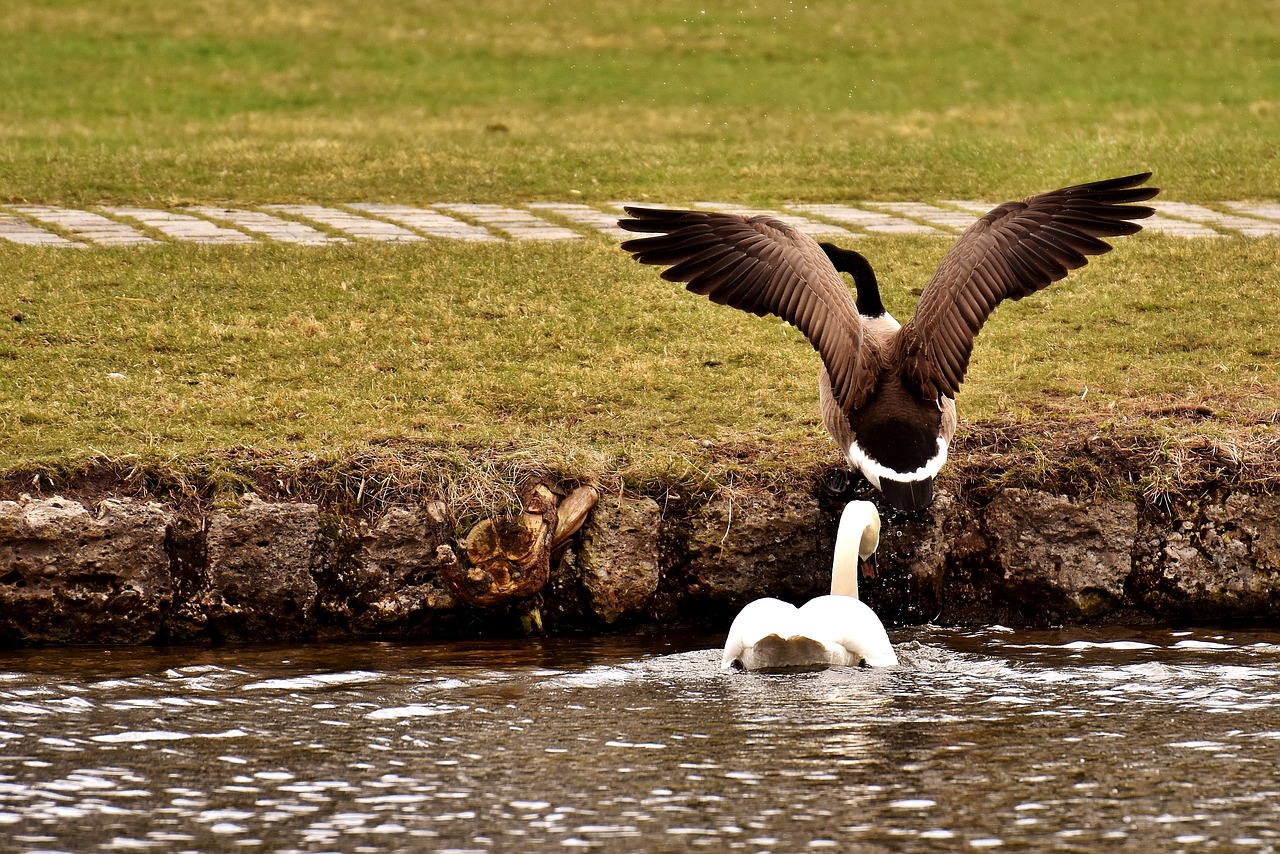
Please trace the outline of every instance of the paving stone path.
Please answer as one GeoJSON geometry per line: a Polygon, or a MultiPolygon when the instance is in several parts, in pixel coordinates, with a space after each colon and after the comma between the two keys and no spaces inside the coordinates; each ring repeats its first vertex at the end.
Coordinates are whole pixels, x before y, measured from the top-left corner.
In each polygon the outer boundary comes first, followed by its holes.
{"type": "MultiPolygon", "coordinates": [[[[412,242],[434,239],[486,242],[517,240],[576,240],[593,234],[613,241],[635,236],[616,227],[623,203],[590,205],[578,203],[536,202],[520,206],[444,202],[425,207],[394,204],[354,203],[343,205],[276,204],[236,207],[194,205],[175,210],[122,206],[97,206],[90,209],[18,204],[0,205],[0,240],[25,245],[76,248],[93,246],[152,245],[177,242],[211,245],[243,245],[279,243],[319,246],[363,241],[412,242]]],[[[848,240],[876,234],[954,235],[994,206],[982,201],[942,200],[935,202],[866,202],[857,204],[793,204],[770,210],[700,200],[680,206],[747,214],[770,214],[818,238],[848,240]]],[[[1280,202],[1226,201],[1211,206],[1156,200],[1157,214],[1143,222],[1150,231],[1186,238],[1280,237],[1280,202]]]]}
{"type": "Polygon", "coordinates": [[[73,240],[102,245],[126,245],[153,244],[158,242],[129,226],[97,213],[49,206],[13,206],[12,209],[29,217],[36,222],[57,228],[73,240]]]}

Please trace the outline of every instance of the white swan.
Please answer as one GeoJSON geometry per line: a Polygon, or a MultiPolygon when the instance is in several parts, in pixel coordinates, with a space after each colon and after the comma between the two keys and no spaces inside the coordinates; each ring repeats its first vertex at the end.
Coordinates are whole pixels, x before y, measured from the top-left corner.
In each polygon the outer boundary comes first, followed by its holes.
{"type": "Polygon", "coordinates": [[[774,671],[822,669],[833,665],[856,666],[862,663],[875,667],[894,666],[898,661],[880,619],[858,596],[858,563],[872,556],[878,545],[881,518],[872,502],[851,501],[843,511],[834,550],[831,594],[814,598],[799,608],[775,598],[763,598],[749,603],[733,621],[724,649],[722,668],[774,671]]]}

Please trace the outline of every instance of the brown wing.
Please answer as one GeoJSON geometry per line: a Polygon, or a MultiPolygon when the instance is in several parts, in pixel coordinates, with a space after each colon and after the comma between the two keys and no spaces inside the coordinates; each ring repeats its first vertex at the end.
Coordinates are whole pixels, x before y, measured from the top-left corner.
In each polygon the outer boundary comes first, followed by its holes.
{"type": "Polygon", "coordinates": [[[643,264],[670,265],[661,275],[669,281],[686,283],[690,291],[708,296],[711,300],[760,315],[775,314],[799,328],[821,356],[831,378],[834,395],[843,407],[856,408],[870,391],[859,379],[858,367],[863,342],[862,325],[853,298],[825,253],[809,236],[776,219],[765,216],[744,217],[732,214],[626,207],[632,218],[618,221],[623,230],[657,235],[629,240],[621,246],[643,264]]]}
{"type": "Polygon", "coordinates": [[[925,395],[955,396],[966,372],[975,336],[996,306],[1005,299],[1019,299],[1044,288],[1087,263],[1087,256],[1106,253],[1112,246],[1098,238],[1134,234],[1142,227],[1133,221],[1153,215],[1153,208],[1128,204],[1152,199],[1160,190],[1141,186],[1152,173],[1145,173],[1069,187],[998,206],[965,231],[945,257],[922,295],[914,317],[903,327],[898,343],[906,375],[925,395]]]}

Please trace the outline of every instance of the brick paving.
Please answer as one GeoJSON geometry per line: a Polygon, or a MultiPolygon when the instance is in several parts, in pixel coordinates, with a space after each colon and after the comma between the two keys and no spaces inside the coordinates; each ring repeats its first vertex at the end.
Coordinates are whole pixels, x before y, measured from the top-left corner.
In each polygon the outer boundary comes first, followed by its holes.
{"type": "Polygon", "coordinates": [[[313,205],[280,205],[263,205],[264,210],[280,212],[303,219],[307,219],[343,233],[347,236],[387,242],[409,242],[423,240],[423,236],[395,224],[363,216],[357,213],[329,207],[313,205]]]}
{"type": "Polygon", "coordinates": [[[871,233],[892,234],[940,234],[939,230],[931,225],[882,212],[844,205],[828,204],[803,204],[789,206],[794,209],[853,226],[871,233]]]}
{"type": "Polygon", "coordinates": [[[26,220],[10,214],[0,213],[0,238],[14,243],[29,245],[54,245],[68,247],[85,247],[86,244],[75,242],[56,234],[37,227],[26,220]]]}
{"type": "MultiPolygon", "coordinates": [[[[917,202],[877,202],[868,204],[874,209],[886,210],[903,217],[921,221],[948,230],[962,230],[971,225],[979,214],[917,202]]],[[[985,206],[983,213],[990,210],[992,206],[985,206]]]]}
{"type": "Polygon", "coordinates": [[[587,226],[596,230],[608,237],[620,240],[628,239],[636,235],[619,228],[616,224],[621,215],[620,207],[616,206],[609,210],[600,210],[584,204],[571,203],[542,202],[529,204],[528,207],[536,211],[545,211],[569,220],[577,224],[587,226]]]}
{"type": "Polygon", "coordinates": [[[581,235],[572,230],[541,219],[529,211],[510,208],[489,204],[441,204],[436,207],[467,217],[504,232],[517,239],[543,239],[548,240],[579,239],[581,235]]]}
{"type": "Polygon", "coordinates": [[[139,245],[154,244],[158,242],[127,225],[92,212],[51,206],[12,206],[12,210],[30,217],[34,220],[59,228],[74,239],[101,245],[139,245]]]}
{"type": "MultiPolygon", "coordinates": [[[[170,244],[241,245],[280,243],[315,246],[349,243],[354,241],[407,242],[434,240],[501,242],[512,240],[575,240],[591,235],[613,241],[635,236],[616,227],[623,203],[536,202],[512,206],[444,202],[423,206],[355,202],[345,205],[275,204],[243,207],[192,205],[175,210],[129,206],[94,206],[90,209],[24,204],[0,205],[0,241],[30,246],[73,247],[170,244]]],[[[941,200],[934,202],[864,202],[853,204],[793,204],[767,209],[704,201],[651,206],[696,208],[775,216],[818,238],[849,240],[875,234],[954,235],[994,206],[983,201],[941,200]]],[[[1191,239],[1237,236],[1266,239],[1280,237],[1280,201],[1229,201],[1206,205],[1157,200],[1157,215],[1143,221],[1144,228],[1156,233],[1191,239]]]]}
{"type": "Polygon", "coordinates": [[[231,209],[222,207],[200,206],[190,206],[184,210],[212,219],[227,222],[246,231],[263,236],[273,241],[306,245],[320,245],[349,242],[346,238],[331,235],[298,221],[284,219],[259,211],[231,209]]]}
{"type": "Polygon", "coordinates": [[[255,242],[253,238],[243,232],[219,226],[209,220],[170,211],[131,207],[103,207],[107,213],[135,220],[160,232],[167,237],[182,241],[210,244],[242,244],[255,242]]]}
{"type": "Polygon", "coordinates": [[[1280,222],[1260,220],[1249,217],[1221,213],[1205,207],[1186,203],[1159,201],[1150,203],[1162,213],[1218,227],[1226,231],[1236,231],[1249,237],[1263,237],[1280,235],[1280,222]]]}
{"type": "Polygon", "coordinates": [[[469,224],[447,216],[435,211],[401,205],[351,204],[352,208],[381,217],[431,236],[473,241],[494,241],[500,239],[483,227],[469,224]]]}
{"type": "Polygon", "coordinates": [[[1255,217],[1280,221],[1280,203],[1268,202],[1225,202],[1225,206],[1232,210],[1255,217]]]}
{"type": "Polygon", "coordinates": [[[693,203],[699,209],[732,213],[744,216],[770,215],[816,238],[825,237],[851,238],[862,235],[855,234],[843,227],[814,220],[808,217],[765,209],[740,207],[728,203],[702,201],[693,203]]]}

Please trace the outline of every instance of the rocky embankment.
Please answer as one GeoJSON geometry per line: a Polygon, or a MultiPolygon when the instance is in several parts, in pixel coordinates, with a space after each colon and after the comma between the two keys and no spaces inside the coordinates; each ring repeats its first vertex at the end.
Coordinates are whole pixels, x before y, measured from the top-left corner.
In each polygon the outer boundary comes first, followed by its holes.
{"type": "MultiPolygon", "coordinates": [[[[536,482],[526,491],[524,511],[458,535],[443,502],[427,501],[386,508],[371,519],[342,514],[319,504],[247,496],[233,509],[183,507],[134,498],[81,499],[46,496],[0,501],[0,642],[11,644],[143,643],[224,640],[447,637],[534,632],[612,631],[690,625],[706,629],[724,625],[740,605],[763,594],[802,599],[826,590],[838,511],[843,504],[818,488],[808,491],[719,491],[697,505],[634,495],[585,493],[536,482]]],[[[1206,498],[1160,509],[1138,498],[1070,497],[1035,488],[944,492],[930,511],[915,518],[886,516],[875,578],[864,583],[864,596],[888,624],[961,624],[1152,623],[1266,620],[1280,612],[1280,494],[1220,490],[1206,498]]]]}

